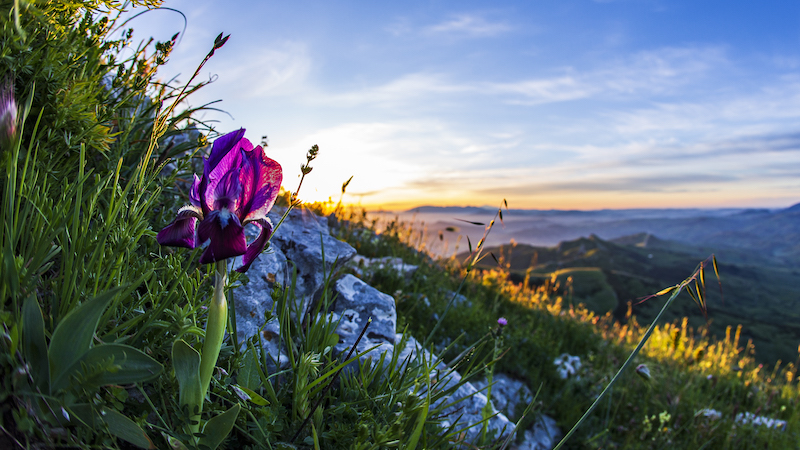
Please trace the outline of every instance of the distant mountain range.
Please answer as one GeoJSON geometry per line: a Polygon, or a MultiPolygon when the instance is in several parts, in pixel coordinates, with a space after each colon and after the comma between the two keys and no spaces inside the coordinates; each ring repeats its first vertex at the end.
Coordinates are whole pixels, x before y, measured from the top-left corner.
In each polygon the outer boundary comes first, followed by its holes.
{"type": "MultiPolygon", "coordinates": [[[[498,226],[491,232],[495,235],[488,242],[497,244],[511,241],[536,245],[554,245],[561,241],[594,235],[608,240],[641,233],[646,233],[694,247],[696,251],[710,251],[733,258],[739,263],[791,265],[800,262],[800,203],[788,208],[775,210],[761,209],[644,209],[583,211],[563,210],[510,210],[504,213],[505,229],[498,226]]],[[[472,220],[479,215],[486,223],[497,211],[483,207],[440,207],[424,206],[403,212],[404,217],[416,216],[421,220],[432,217],[427,223],[429,230],[436,231],[459,225],[458,219],[472,220]]],[[[473,230],[470,239],[479,234],[483,230],[473,230]]]]}

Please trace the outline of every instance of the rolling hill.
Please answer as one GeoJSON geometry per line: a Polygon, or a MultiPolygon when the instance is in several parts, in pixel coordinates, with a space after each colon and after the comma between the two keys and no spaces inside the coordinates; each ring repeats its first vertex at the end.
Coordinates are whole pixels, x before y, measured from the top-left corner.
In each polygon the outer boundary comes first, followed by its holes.
{"type": "MultiPolygon", "coordinates": [[[[700,262],[710,255],[710,249],[659,238],[649,233],[639,233],[612,240],[604,240],[595,235],[563,242],[554,247],[539,247],[522,244],[491,247],[485,249],[508,263],[512,280],[521,282],[530,268],[531,283],[541,283],[555,275],[564,287],[568,278],[572,278],[571,291],[565,291],[565,298],[575,303],[585,303],[588,308],[601,315],[609,311],[619,320],[624,320],[628,302],[634,302],[633,311],[641,324],[651,321],[663,304],[665,298],[656,298],[641,302],[641,298],[684,280],[700,262]]],[[[718,260],[722,287],[722,296],[711,271],[707,272],[709,333],[724,337],[726,326],[743,325],[742,337],[754,340],[757,360],[771,364],[777,361],[793,362],[797,359],[800,340],[800,270],[795,266],[781,265],[745,264],[751,254],[747,249],[730,249],[727,260],[718,260]]],[[[696,328],[706,326],[706,319],[687,293],[682,295],[666,313],[666,321],[673,321],[685,316],[689,318],[689,324],[696,328]]],[[[492,258],[486,258],[478,266],[486,268],[496,264],[492,258]]],[[[766,258],[758,258],[762,264],[766,258]]]]}

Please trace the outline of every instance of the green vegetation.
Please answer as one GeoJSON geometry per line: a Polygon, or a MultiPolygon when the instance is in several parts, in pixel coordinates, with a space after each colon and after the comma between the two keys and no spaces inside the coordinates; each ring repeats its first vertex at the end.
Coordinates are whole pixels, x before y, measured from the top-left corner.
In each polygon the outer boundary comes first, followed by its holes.
{"type": "MultiPolygon", "coordinates": [[[[0,291],[0,448],[333,448],[455,448],[464,438],[458,426],[443,427],[441,399],[448,398],[459,385],[437,389],[430,361],[400,362],[398,352],[380,364],[342,372],[348,363],[332,356],[337,323],[323,313],[334,299],[327,286],[307,322],[293,320],[294,282],[272,291],[290,365],[285,370],[271,369],[257,336],[240,347],[225,339],[208,392],[201,414],[183,407],[195,392],[187,388],[200,363],[194,356],[202,346],[214,281],[213,266],[196,263],[201,249],[176,251],[158,246],[155,237],[188,198],[190,174],[215,131],[192,117],[198,110],[174,108],[205,83],[176,86],[154,82],[155,71],[169,56],[174,40],[136,48],[125,60],[119,53],[132,45],[132,32],[113,40],[115,2],[9,2],[2,20],[2,69],[18,106],[16,127],[0,122],[0,155],[7,174],[0,182],[0,265],[2,272],[0,291]]],[[[606,385],[644,333],[633,315],[622,325],[610,315],[598,316],[578,303],[583,296],[600,310],[617,302],[616,275],[597,265],[552,267],[511,283],[509,267],[468,271],[455,260],[435,261],[409,244],[419,241],[405,224],[394,222],[379,231],[367,217],[327,205],[313,205],[317,212],[338,214],[338,234],[365,256],[398,256],[420,268],[409,279],[387,268],[369,276],[369,283],[396,298],[399,329],[425,342],[470,381],[490,371],[509,374],[540,390],[531,414],[512,417],[527,428],[541,411],[554,416],[564,430],[572,426],[606,385]],[[582,359],[579,377],[559,378],[552,361],[564,352],[582,359]],[[497,337],[497,318],[508,317],[501,346],[497,337]],[[460,284],[467,301],[448,309],[460,284]]],[[[769,371],[753,362],[751,348],[741,349],[738,329],[718,340],[684,322],[659,326],[635,361],[648,364],[653,375],[648,383],[629,371],[567,444],[572,448],[790,448],[797,445],[800,428],[795,364],[769,371]],[[784,430],[734,423],[742,411],[786,421],[784,430]],[[722,414],[715,420],[698,413],[709,407],[722,414]]],[[[630,267],[626,276],[654,293],[691,275],[696,262],[674,258],[669,283],[659,284],[660,268],[630,267]]],[[[670,313],[692,310],[692,302],[678,300],[670,313]]],[[[578,248],[563,249],[570,258],[592,257],[578,248]]],[[[477,446],[499,448],[490,432],[477,446]]],[[[231,272],[226,288],[247,280],[231,272]]],[[[209,46],[209,57],[225,43],[220,38],[209,46]]],[[[657,309],[658,297],[643,304],[657,309]]],[[[627,257],[638,262],[642,255],[631,253],[627,257]]]]}
{"type": "MultiPolygon", "coordinates": [[[[686,269],[710,254],[678,243],[658,239],[653,236],[642,234],[607,242],[595,236],[564,242],[554,248],[536,247],[521,244],[485,249],[502,261],[508,268],[510,281],[521,282],[527,275],[533,286],[555,277],[568,303],[575,304],[582,303],[595,314],[602,315],[610,311],[618,321],[625,321],[629,302],[633,303],[633,314],[643,323],[651,322],[661,305],[644,298],[666,286],[675,284],[686,277],[686,269]]],[[[722,339],[728,327],[743,326],[742,336],[745,341],[752,339],[757,349],[755,356],[758,361],[770,365],[797,361],[798,353],[800,308],[796,301],[800,293],[800,286],[795,285],[792,267],[753,265],[720,260],[721,291],[715,287],[709,291],[708,318],[708,333],[722,339]]],[[[697,329],[706,329],[706,317],[695,307],[688,294],[683,294],[681,300],[666,312],[666,321],[674,322],[688,316],[689,325],[697,329]]],[[[480,267],[489,268],[496,264],[490,259],[484,259],[480,267]]]]}
{"type": "MultiPolygon", "coordinates": [[[[742,327],[727,327],[718,340],[705,329],[692,328],[689,320],[674,312],[684,310],[703,317],[690,297],[682,294],[666,312],[676,318],[659,324],[633,364],[645,363],[653,374],[649,382],[628,372],[568,444],[566,448],[797,448],[800,421],[796,363],[767,369],[753,359],[754,347],[742,342],[742,327]],[[734,420],[737,414],[748,411],[788,422],[784,431],[744,426],[734,420]],[[707,418],[702,411],[719,411],[721,419],[707,418]]],[[[597,246],[618,246],[592,238],[562,245],[560,249],[541,249],[537,256],[521,253],[519,244],[510,253],[488,248],[498,259],[484,258],[479,273],[471,276],[464,292],[469,302],[450,312],[437,338],[440,346],[456,341],[465,343],[481,338],[500,316],[510,319],[503,333],[508,352],[494,369],[525,381],[535,390],[541,386],[536,404],[538,411],[554,416],[564,430],[573,426],[623,363],[645,332],[644,322],[626,308],[621,324],[610,312],[599,316],[579,302],[579,294],[607,302],[613,293],[602,269],[569,268],[547,271],[522,273],[510,271],[516,261],[547,263],[560,254],[576,260],[598,254],[597,246]],[[552,362],[563,353],[581,356],[580,378],[560,379],[552,362]]],[[[378,272],[371,281],[381,290],[395,293],[399,313],[415,335],[426,335],[432,327],[431,316],[442,313],[449,299],[448,290],[454,289],[464,269],[456,257],[444,262],[450,276],[443,274],[439,263],[408,252],[409,244],[423,241],[411,225],[392,222],[380,233],[382,245],[377,247],[359,231],[344,237],[370,256],[399,256],[421,267],[412,279],[404,284],[400,275],[378,272]]],[[[663,307],[664,297],[651,297],[646,303],[654,309],[663,307]]],[[[687,278],[686,268],[695,265],[686,261],[683,274],[677,266],[674,273],[678,281],[687,278]]],[[[677,282],[673,280],[649,291],[651,295],[677,282]]],[[[707,277],[710,294],[717,286],[707,277]]],[[[362,215],[353,219],[368,227],[362,215]]],[[[455,353],[460,350],[458,343],[452,346],[455,353]]],[[[647,275],[648,266],[639,267],[647,275]]]]}

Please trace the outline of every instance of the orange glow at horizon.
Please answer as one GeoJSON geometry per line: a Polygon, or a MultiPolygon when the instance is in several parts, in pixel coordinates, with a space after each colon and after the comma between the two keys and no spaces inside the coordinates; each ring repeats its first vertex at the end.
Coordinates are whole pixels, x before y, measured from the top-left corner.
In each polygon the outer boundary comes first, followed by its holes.
{"type": "MultiPolygon", "coordinates": [[[[540,194],[526,198],[509,196],[506,200],[510,209],[565,210],[635,209],[732,208],[786,208],[798,203],[800,199],[778,196],[765,198],[756,196],[736,196],[731,193],[727,195],[706,196],[681,194],[625,193],[615,194],[586,192],[588,193],[554,194],[540,194]]],[[[419,196],[385,195],[380,192],[365,196],[348,192],[341,196],[340,191],[334,195],[309,195],[310,190],[300,195],[303,200],[309,202],[339,201],[340,195],[344,206],[350,207],[363,208],[369,211],[403,211],[422,206],[449,207],[478,207],[495,208],[502,206],[503,198],[468,196],[461,198],[435,198],[431,196],[419,196]]]]}

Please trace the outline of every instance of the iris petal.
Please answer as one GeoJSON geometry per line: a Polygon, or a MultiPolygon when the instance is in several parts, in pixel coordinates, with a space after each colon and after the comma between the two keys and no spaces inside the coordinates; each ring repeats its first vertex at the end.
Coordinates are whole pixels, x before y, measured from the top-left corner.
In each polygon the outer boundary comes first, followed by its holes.
{"type": "Polygon", "coordinates": [[[201,182],[199,194],[204,208],[204,213],[214,209],[215,192],[219,183],[230,173],[238,173],[242,165],[243,152],[236,149],[233,149],[219,160],[217,165],[213,167],[208,160],[205,162],[203,179],[201,182]]]}
{"type": "Polygon", "coordinates": [[[209,245],[201,256],[200,263],[205,264],[223,260],[228,258],[242,255],[246,252],[247,248],[244,232],[244,229],[237,216],[226,211],[212,211],[200,223],[198,227],[198,232],[199,242],[202,243],[210,239],[209,245]]]}
{"type": "Polygon", "coordinates": [[[242,273],[247,271],[251,265],[266,246],[267,242],[273,231],[273,227],[268,217],[251,222],[258,226],[261,230],[259,235],[251,244],[247,246],[247,249],[243,256],[243,265],[235,270],[242,273]]]}
{"type": "Polygon", "coordinates": [[[258,146],[246,153],[243,169],[241,173],[242,187],[241,203],[238,209],[239,216],[243,223],[265,218],[267,213],[273,206],[277,198],[282,180],[282,169],[280,164],[266,156],[262,147],[258,146]]]}
{"type": "Polygon", "coordinates": [[[215,187],[213,192],[209,192],[207,196],[207,200],[212,206],[214,210],[220,210],[225,209],[229,211],[236,211],[238,207],[242,190],[241,184],[239,181],[239,174],[235,171],[227,172],[215,187]]]}
{"type": "Polygon", "coordinates": [[[191,249],[196,247],[195,227],[197,220],[202,218],[201,212],[196,207],[190,206],[186,206],[179,210],[174,221],[157,234],[157,240],[159,244],[169,246],[182,247],[191,249]]]}
{"type": "Polygon", "coordinates": [[[194,173],[194,180],[190,190],[190,200],[191,204],[197,207],[201,207],[199,192],[199,190],[201,183],[201,179],[194,173]]]}
{"type": "Polygon", "coordinates": [[[211,152],[206,162],[211,169],[214,169],[220,162],[224,156],[228,155],[233,148],[243,137],[245,133],[245,128],[241,128],[238,130],[219,137],[214,141],[211,152]]]}

